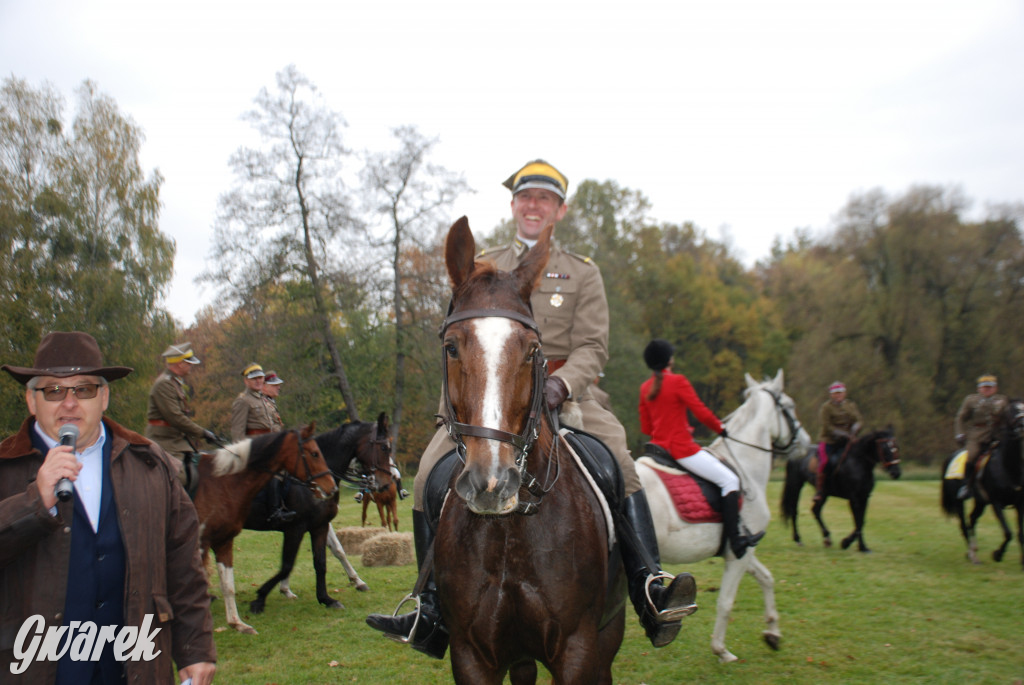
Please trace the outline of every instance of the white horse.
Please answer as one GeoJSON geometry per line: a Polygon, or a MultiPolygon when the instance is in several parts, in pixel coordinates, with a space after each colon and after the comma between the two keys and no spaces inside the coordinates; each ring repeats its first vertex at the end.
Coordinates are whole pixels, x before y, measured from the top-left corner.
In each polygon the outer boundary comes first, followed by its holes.
{"type": "MultiPolygon", "coordinates": [[[[781,368],[774,379],[759,383],[746,373],[747,390],[745,402],[723,422],[727,429],[728,438],[719,438],[708,448],[738,472],[743,500],[740,525],[752,533],[766,530],[771,517],[766,491],[772,464],[773,453],[804,453],[810,444],[810,438],[797,419],[793,400],[783,392],[783,373],[781,368]]],[[[722,547],[722,523],[690,524],[681,519],[664,484],[656,473],[652,461],[643,456],[637,463],[637,470],[650,504],[662,562],[677,564],[692,563],[718,555],[722,547]]],[[[743,558],[738,561],[727,543],[724,552],[725,568],[717,601],[717,616],[711,642],[713,651],[723,663],[738,659],[725,647],[725,634],[740,581],[746,571],[755,577],[764,592],[766,629],[762,635],[769,646],[777,650],[781,637],[774,593],[774,580],[769,570],[756,558],[756,547],[749,548],[743,558]]]]}

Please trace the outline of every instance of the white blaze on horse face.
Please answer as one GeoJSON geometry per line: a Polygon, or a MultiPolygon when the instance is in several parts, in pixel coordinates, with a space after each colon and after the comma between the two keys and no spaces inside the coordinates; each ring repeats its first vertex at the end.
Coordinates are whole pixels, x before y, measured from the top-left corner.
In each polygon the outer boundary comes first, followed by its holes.
{"type": "MultiPolygon", "coordinates": [[[[486,317],[474,320],[473,327],[480,345],[483,351],[485,387],[481,405],[480,425],[484,427],[503,430],[500,421],[505,412],[502,403],[508,391],[503,388],[501,369],[503,361],[507,356],[505,348],[513,333],[513,321],[500,317],[486,317]]],[[[498,465],[500,441],[488,440],[494,467],[498,465]]]]}

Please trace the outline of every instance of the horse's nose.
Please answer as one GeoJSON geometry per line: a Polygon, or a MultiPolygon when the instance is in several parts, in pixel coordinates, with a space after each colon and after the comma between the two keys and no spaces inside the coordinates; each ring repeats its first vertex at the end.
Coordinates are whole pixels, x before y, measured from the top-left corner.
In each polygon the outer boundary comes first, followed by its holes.
{"type": "Polygon", "coordinates": [[[491,469],[479,467],[468,462],[463,471],[456,480],[455,491],[464,500],[471,511],[478,514],[500,515],[512,513],[518,505],[518,491],[522,480],[517,469],[511,467],[491,469]]]}

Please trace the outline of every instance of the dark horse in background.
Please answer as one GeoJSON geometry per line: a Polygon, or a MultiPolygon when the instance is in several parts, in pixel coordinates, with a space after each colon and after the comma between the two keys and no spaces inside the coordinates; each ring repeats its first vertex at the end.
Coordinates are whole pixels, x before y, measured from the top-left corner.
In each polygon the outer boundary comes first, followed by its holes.
{"type": "Polygon", "coordinates": [[[547,262],[552,228],[548,227],[517,269],[507,274],[484,262],[474,263],[475,242],[465,216],[452,225],[446,243],[446,262],[453,287],[452,307],[442,327],[443,386],[450,422],[448,426],[463,464],[456,463],[450,493],[442,506],[435,540],[433,564],[443,618],[450,632],[452,674],[456,683],[500,684],[507,673],[513,685],[536,683],[539,661],[549,670],[555,683],[612,683],[611,666],[624,635],[624,576],[619,556],[610,557],[611,522],[549,415],[544,402],[545,361],[528,300],[547,262]],[[610,587],[610,570],[618,571],[610,587]]]}
{"type": "MultiPolygon", "coordinates": [[[[853,532],[841,541],[841,546],[845,551],[856,539],[860,552],[870,552],[862,537],[868,501],[875,484],[874,467],[880,463],[893,480],[901,476],[899,450],[892,429],[888,428],[864,435],[849,443],[843,452],[831,458],[827,466],[823,497],[813,503],[812,511],[823,535],[825,547],[830,547],[832,543],[830,532],[823,522],[821,512],[829,495],[848,500],[855,526],[853,532]]],[[[812,447],[804,457],[797,457],[787,462],[785,483],[782,500],[782,514],[784,519],[792,522],[793,541],[802,544],[797,525],[799,495],[804,484],[809,483],[813,488],[816,482],[817,447],[812,447]]]]}
{"type": "MultiPolygon", "coordinates": [[[[309,531],[316,581],[316,595],[319,602],[328,608],[343,608],[341,603],[329,596],[326,585],[326,549],[328,545],[345,568],[351,585],[361,592],[369,589],[349,561],[332,527],[332,522],[338,511],[339,493],[327,499],[319,499],[289,475],[284,475],[291,480],[284,495],[285,505],[298,515],[288,523],[270,522],[269,516],[271,512],[269,490],[279,485],[272,480],[254,499],[245,523],[245,529],[260,531],[274,530],[284,533],[280,570],[257,590],[257,598],[250,603],[252,613],[261,613],[264,609],[267,595],[280,583],[281,593],[290,600],[297,597],[290,590],[289,581],[303,536],[309,531]]],[[[358,484],[358,474],[381,460],[389,463],[390,439],[386,415],[382,412],[376,422],[350,422],[314,437],[334,478],[358,484]]]]}
{"type": "MultiPolygon", "coordinates": [[[[364,495],[362,502],[362,526],[366,525],[368,507],[371,501],[375,504],[382,526],[390,530],[398,531],[399,522],[397,509],[398,493],[397,484],[391,469],[390,449],[385,453],[381,452],[374,455],[372,460],[360,460],[360,470],[361,488],[364,495]]],[[[388,428],[383,412],[380,419],[384,421],[381,428],[386,436],[388,428]]]]}
{"type": "MultiPolygon", "coordinates": [[[[1012,399],[996,420],[993,432],[995,438],[989,459],[979,466],[971,491],[975,503],[968,521],[964,515],[964,502],[957,497],[964,478],[944,478],[942,486],[942,507],[947,514],[958,516],[962,532],[968,546],[967,554],[972,563],[979,563],[977,552],[976,524],[987,506],[991,505],[1005,535],[1003,542],[992,554],[994,561],[1001,561],[1012,538],[1012,532],[1003,511],[1007,506],[1016,509],[1017,537],[1022,549],[1022,564],[1024,564],[1024,458],[1021,453],[1024,440],[1024,400],[1012,399]]],[[[943,474],[947,472],[952,456],[944,463],[943,474]]]]}

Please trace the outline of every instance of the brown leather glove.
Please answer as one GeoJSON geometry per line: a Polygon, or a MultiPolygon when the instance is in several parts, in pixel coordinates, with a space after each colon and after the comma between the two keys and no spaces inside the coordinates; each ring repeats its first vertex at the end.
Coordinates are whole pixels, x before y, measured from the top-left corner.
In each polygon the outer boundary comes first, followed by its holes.
{"type": "Polygon", "coordinates": [[[568,390],[564,382],[559,378],[555,376],[551,376],[546,379],[544,387],[544,396],[549,410],[554,410],[562,405],[568,396],[568,390]]]}

